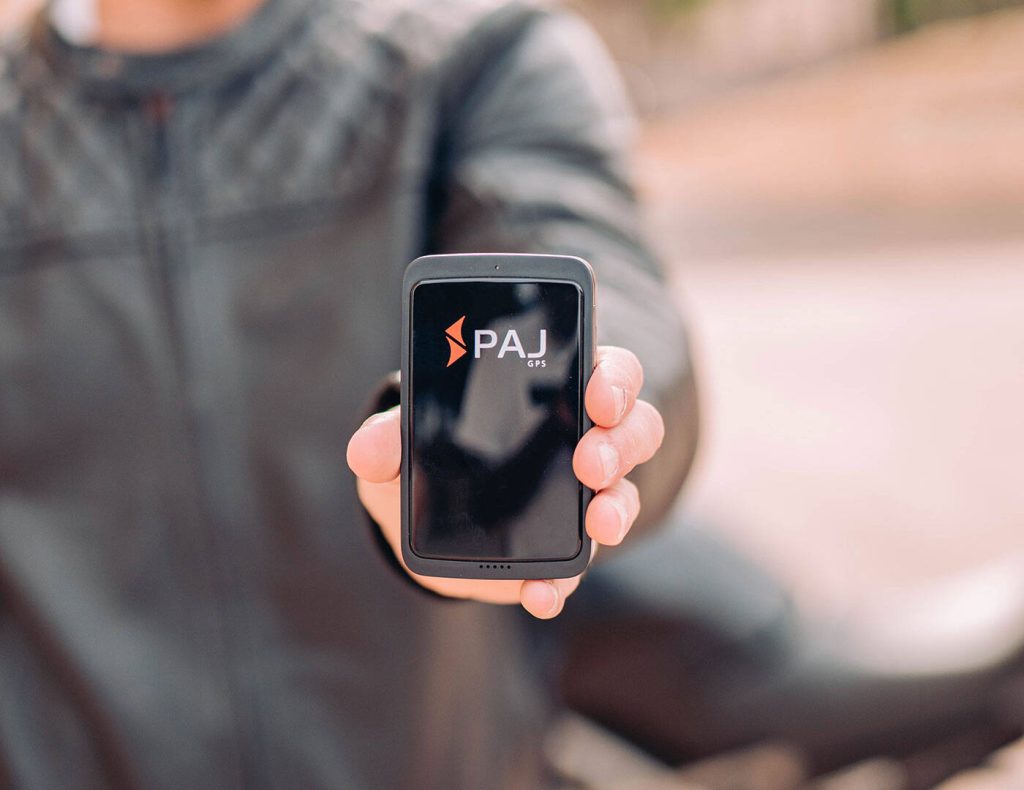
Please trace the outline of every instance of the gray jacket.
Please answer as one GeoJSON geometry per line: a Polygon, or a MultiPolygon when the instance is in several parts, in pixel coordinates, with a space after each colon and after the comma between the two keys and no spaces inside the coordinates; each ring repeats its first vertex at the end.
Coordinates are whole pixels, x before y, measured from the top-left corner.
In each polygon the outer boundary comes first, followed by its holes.
{"type": "Polygon", "coordinates": [[[632,347],[647,365],[647,394],[665,413],[669,438],[660,457],[637,474],[650,522],[671,503],[693,455],[696,412],[684,332],[656,266],[639,240],[634,200],[620,161],[630,124],[606,56],[587,29],[568,15],[519,0],[273,0],[224,38],[169,56],[125,56],[69,45],[40,21],[0,59],[0,787],[463,789],[527,788],[543,785],[538,746],[545,706],[520,611],[432,597],[396,571],[359,508],[343,450],[382,377],[399,363],[399,291],[404,264],[424,252],[541,251],[582,255],[596,265],[600,297],[599,341],[632,347]]]}

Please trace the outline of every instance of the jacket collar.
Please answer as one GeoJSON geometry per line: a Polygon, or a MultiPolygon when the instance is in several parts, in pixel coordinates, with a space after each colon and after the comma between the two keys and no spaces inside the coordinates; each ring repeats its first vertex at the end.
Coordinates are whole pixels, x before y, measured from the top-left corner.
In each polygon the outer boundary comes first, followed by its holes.
{"type": "Polygon", "coordinates": [[[249,70],[281,46],[288,33],[301,22],[302,16],[316,0],[266,0],[251,16],[233,29],[221,35],[177,51],[155,54],[124,53],[69,42],[52,25],[45,10],[38,15],[33,33],[34,44],[55,69],[88,90],[110,96],[143,96],[158,93],[178,95],[204,85],[213,85],[249,70]]]}

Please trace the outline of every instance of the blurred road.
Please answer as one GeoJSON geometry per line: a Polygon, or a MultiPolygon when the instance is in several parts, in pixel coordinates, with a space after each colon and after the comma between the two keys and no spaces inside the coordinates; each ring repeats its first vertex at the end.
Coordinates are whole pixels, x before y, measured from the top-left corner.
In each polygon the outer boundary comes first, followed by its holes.
{"type": "Polygon", "coordinates": [[[1024,13],[1018,10],[933,27],[844,60],[732,95],[683,115],[655,120],[644,129],[638,165],[654,231],[673,270],[674,283],[694,325],[707,409],[706,442],[686,503],[689,512],[725,531],[791,581],[804,606],[826,613],[865,603],[926,579],[1024,549],[1024,158],[1019,151],[1024,128],[1024,13]]]}

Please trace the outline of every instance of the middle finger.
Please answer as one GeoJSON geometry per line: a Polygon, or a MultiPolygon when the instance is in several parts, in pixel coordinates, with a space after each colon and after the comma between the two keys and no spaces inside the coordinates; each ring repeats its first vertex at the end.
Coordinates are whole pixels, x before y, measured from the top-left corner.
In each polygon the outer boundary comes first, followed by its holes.
{"type": "Polygon", "coordinates": [[[583,484],[597,492],[613,484],[627,474],[637,465],[650,459],[659,448],[664,436],[664,426],[661,416],[653,406],[639,399],[636,404],[619,425],[612,428],[594,427],[586,433],[577,446],[573,459],[573,466],[577,477],[583,484]]]}

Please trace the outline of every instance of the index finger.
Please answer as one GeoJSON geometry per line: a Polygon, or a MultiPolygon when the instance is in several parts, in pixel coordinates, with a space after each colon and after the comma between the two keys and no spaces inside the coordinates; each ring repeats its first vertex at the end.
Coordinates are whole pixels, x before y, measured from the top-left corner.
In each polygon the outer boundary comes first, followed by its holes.
{"type": "Polygon", "coordinates": [[[643,371],[642,366],[635,354],[624,348],[612,346],[600,346],[596,351],[596,363],[584,397],[587,413],[596,424],[603,427],[612,427],[620,423],[633,407],[643,383],[643,371]]]}

